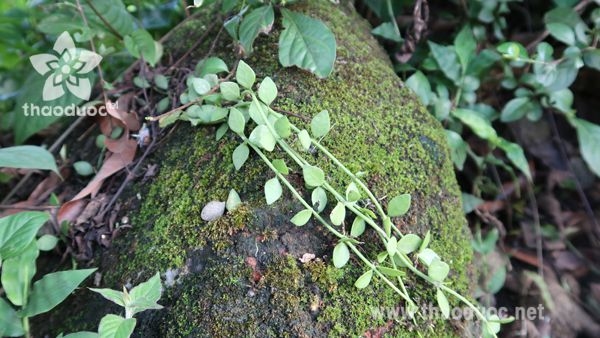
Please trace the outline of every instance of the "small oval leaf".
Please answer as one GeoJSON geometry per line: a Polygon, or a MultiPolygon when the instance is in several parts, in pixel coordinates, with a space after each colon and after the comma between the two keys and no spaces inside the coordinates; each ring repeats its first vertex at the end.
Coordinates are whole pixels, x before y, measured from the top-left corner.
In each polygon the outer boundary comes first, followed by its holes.
{"type": "Polygon", "coordinates": [[[333,262],[335,267],[338,268],[342,268],[348,261],[350,257],[350,253],[348,248],[346,244],[344,242],[340,242],[334,247],[333,254],[333,262]]]}
{"type": "Polygon", "coordinates": [[[282,187],[278,179],[276,177],[267,181],[264,187],[264,191],[266,200],[268,205],[272,204],[280,198],[282,194],[282,187]]]}
{"type": "Polygon", "coordinates": [[[367,287],[370,283],[372,279],[373,273],[373,272],[371,269],[360,276],[356,281],[354,285],[359,289],[363,289],[367,287]]]}
{"type": "Polygon", "coordinates": [[[292,217],[291,222],[297,226],[302,226],[306,224],[310,219],[312,215],[312,210],[306,209],[299,212],[295,215],[292,217]]]}

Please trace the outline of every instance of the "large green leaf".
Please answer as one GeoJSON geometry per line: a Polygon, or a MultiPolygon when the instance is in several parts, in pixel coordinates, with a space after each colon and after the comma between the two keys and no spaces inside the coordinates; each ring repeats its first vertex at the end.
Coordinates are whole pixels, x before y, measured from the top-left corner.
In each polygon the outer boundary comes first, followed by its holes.
{"type": "Polygon", "coordinates": [[[239,40],[246,54],[250,54],[252,51],[252,46],[254,41],[259,34],[262,33],[268,34],[272,27],[274,20],[274,12],[271,5],[267,5],[255,9],[248,13],[243,19],[239,28],[239,40]]]}
{"type": "Polygon", "coordinates": [[[591,170],[598,176],[600,177],[600,126],[581,119],[573,119],[573,123],[576,128],[580,147],[582,156],[591,170]]]}
{"type": "Polygon", "coordinates": [[[325,78],[332,72],[336,56],[336,43],[334,35],[328,27],[321,21],[293,11],[282,9],[283,20],[283,24],[285,28],[280,35],[279,44],[279,61],[284,67],[296,66],[309,71],[321,78],[325,78]]]}
{"type": "Polygon", "coordinates": [[[49,218],[48,212],[27,211],[0,218],[0,258],[4,260],[19,255],[34,239],[36,234],[41,227],[49,218]]]}
{"type": "Polygon", "coordinates": [[[0,337],[19,337],[24,335],[25,333],[22,326],[21,321],[16,312],[3,298],[0,298],[0,337]]]}
{"type": "Polygon", "coordinates": [[[36,272],[36,260],[39,254],[36,243],[33,240],[25,250],[18,256],[7,259],[3,262],[2,269],[1,282],[7,297],[14,305],[21,306],[27,303],[26,297],[32,279],[36,272]]]}
{"type": "Polygon", "coordinates": [[[136,318],[131,318],[127,319],[113,314],[109,314],[104,316],[100,322],[98,331],[100,338],[128,338],[132,334],[136,324],[136,318]]]}
{"type": "Polygon", "coordinates": [[[4,148],[0,148],[0,167],[19,168],[30,169],[51,170],[59,174],[53,155],[48,151],[42,147],[25,145],[26,146],[16,146],[4,148]]]}
{"type": "Polygon", "coordinates": [[[33,285],[33,289],[29,297],[29,301],[27,305],[23,310],[21,315],[31,317],[49,311],[61,302],[78,287],[81,282],[97,269],[70,270],[51,273],[44,275],[42,279],[37,281],[33,285]]]}

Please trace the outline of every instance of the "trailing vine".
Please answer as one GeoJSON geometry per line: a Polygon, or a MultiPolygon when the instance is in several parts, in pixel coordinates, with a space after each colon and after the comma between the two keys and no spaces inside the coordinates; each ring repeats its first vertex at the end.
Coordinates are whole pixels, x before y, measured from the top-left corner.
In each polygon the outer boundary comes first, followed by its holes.
{"type": "MultiPolygon", "coordinates": [[[[375,276],[396,292],[406,303],[407,309],[415,322],[418,308],[405,287],[403,277],[410,272],[435,288],[437,303],[444,317],[449,319],[450,307],[447,295],[451,295],[470,308],[481,322],[486,336],[495,336],[504,321],[495,316],[486,317],[471,301],[450,287],[447,278],[450,269],[448,264],[429,246],[432,236],[428,231],[423,238],[415,234],[405,234],[393,225],[392,218],[402,216],[408,212],[411,202],[411,194],[403,194],[393,197],[385,208],[361,178],[365,173],[353,173],[318,141],[331,130],[331,121],[328,111],[323,111],[314,116],[310,124],[310,131],[297,127],[285,115],[274,110],[271,105],[277,96],[277,88],[271,77],[265,77],[255,91],[256,76],[251,67],[243,61],[238,62],[235,72],[235,81],[229,81],[233,74],[222,60],[215,57],[201,61],[200,72],[204,77],[188,77],[188,89],[181,97],[184,106],[157,117],[149,118],[160,122],[160,126],[166,126],[178,120],[189,121],[193,126],[221,124],[217,131],[218,140],[230,129],[242,141],[234,150],[232,160],[236,170],[240,170],[253,150],[276,176],[265,182],[264,189],[265,198],[268,205],[275,203],[282,195],[284,185],[304,208],[290,219],[293,224],[303,227],[312,217],[339,240],[333,250],[332,260],[335,267],[344,268],[353,253],[360,261],[366,271],[353,283],[358,289],[367,288],[375,276]],[[345,191],[340,193],[328,180],[327,174],[304,155],[313,150],[320,152],[332,162],[338,170],[344,173],[348,181],[345,191]],[[287,178],[290,170],[284,159],[270,159],[269,154],[276,150],[282,151],[293,166],[301,170],[305,186],[311,193],[310,204],[287,178]],[[360,237],[368,226],[375,231],[385,250],[371,258],[360,250],[360,237]],[[349,235],[343,229],[344,221],[354,216],[349,235]],[[328,203],[333,207],[328,216],[323,213],[328,203]],[[228,76],[219,79],[218,74],[226,72],[228,76]],[[425,269],[421,270],[416,264],[417,260],[425,269]],[[372,205],[374,210],[367,208],[367,204],[372,205]],[[251,128],[250,134],[246,134],[246,130],[251,128]]],[[[233,210],[241,199],[233,189],[226,204],[229,211],[233,210]]]]}

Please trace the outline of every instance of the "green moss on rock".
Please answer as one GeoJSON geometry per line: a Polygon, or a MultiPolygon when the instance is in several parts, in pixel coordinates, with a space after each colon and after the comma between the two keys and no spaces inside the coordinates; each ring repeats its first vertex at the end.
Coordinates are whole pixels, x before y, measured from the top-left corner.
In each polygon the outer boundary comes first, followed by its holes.
{"type": "MultiPolygon", "coordinates": [[[[215,142],[213,127],[195,128],[180,126],[151,160],[160,164],[160,172],[148,186],[137,185],[133,190],[141,195],[141,207],[128,212],[134,227],[115,241],[112,249],[102,255],[103,287],[118,287],[126,282],[138,283],[156,271],[178,268],[180,273],[175,284],[168,289],[160,302],[166,309],[140,314],[140,335],[146,337],[229,337],[236,336],[287,337],[360,336],[372,329],[393,337],[413,337],[417,329],[426,336],[439,337],[465,334],[456,324],[444,321],[397,320],[374,316],[373,309],[394,308],[403,305],[399,297],[377,279],[365,290],[357,290],[352,283],[364,271],[356,260],[342,270],[334,269],[329,260],[335,240],[323,228],[310,222],[303,227],[295,227],[288,221],[300,207],[286,191],[283,200],[270,207],[265,206],[262,189],[263,183],[274,175],[253,155],[238,172],[229,159],[240,140],[231,134],[215,142]],[[241,210],[216,222],[206,223],[199,218],[202,207],[211,200],[225,200],[231,188],[237,190],[245,204],[241,210]],[[318,258],[302,264],[299,260],[307,252],[318,258]]],[[[395,75],[384,52],[370,34],[370,28],[344,0],[339,6],[324,0],[303,2],[293,8],[322,19],[334,32],[338,44],[335,70],[328,79],[321,80],[302,70],[281,67],[277,60],[277,32],[257,38],[255,53],[247,60],[259,77],[272,76],[280,91],[274,106],[309,118],[326,108],[329,112],[334,126],[322,143],[353,171],[367,171],[367,184],[384,203],[392,196],[402,193],[412,193],[413,204],[408,214],[395,220],[401,231],[422,234],[431,229],[433,237],[432,247],[450,264],[452,286],[464,294],[468,292],[471,254],[469,238],[443,130],[395,75]]],[[[202,34],[205,21],[191,20],[172,33],[165,49],[176,58],[187,50],[182,43],[202,34]]],[[[413,299],[422,304],[434,302],[433,289],[418,279],[408,278],[406,284],[413,299]]],[[[333,185],[343,187],[350,182],[324,156],[308,155],[314,163],[324,168],[333,185]]],[[[373,235],[366,232],[362,248],[372,260],[380,249],[373,235]]],[[[223,37],[215,46],[215,53],[227,60],[233,59],[228,40],[223,37]]],[[[187,59],[189,69],[202,57],[212,41],[207,41],[187,59]]],[[[300,188],[301,179],[297,168],[288,177],[300,188]]],[[[304,120],[291,117],[294,123],[303,126],[304,120]]]]}

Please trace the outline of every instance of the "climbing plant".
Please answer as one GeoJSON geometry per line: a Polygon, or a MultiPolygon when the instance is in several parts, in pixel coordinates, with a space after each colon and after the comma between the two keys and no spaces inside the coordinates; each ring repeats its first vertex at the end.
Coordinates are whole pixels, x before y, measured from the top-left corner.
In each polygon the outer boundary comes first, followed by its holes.
{"type": "MultiPolygon", "coordinates": [[[[290,219],[293,224],[301,227],[313,219],[339,239],[333,250],[332,259],[335,267],[343,269],[353,254],[362,264],[365,271],[354,283],[359,290],[368,287],[373,278],[378,278],[396,292],[406,303],[410,313],[415,314],[417,306],[407,290],[403,277],[410,272],[436,289],[436,299],[444,317],[449,318],[450,308],[447,296],[452,296],[470,307],[483,324],[486,335],[493,336],[498,332],[501,320],[497,317],[487,317],[466,297],[453,290],[448,284],[449,265],[429,246],[432,236],[429,232],[422,238],[415,234],[403,234],[393,223],[392,219],[406,214],[411,204],[411,194],[401,194],[390,199],[385,207],[361,178],[365,174],[352,172],[320,143],[320,139],[327,136],[332,124],[328,111],[324,110],[313,117],[309,129],[300,128],[290,121],[287,116],[273,110],[271,106],[278,93],[276,85],[270,77],[266,77],[258,84],[253,69],[241,60],[235,70],[235,81],[229,81],[232,74],[219,78],[218,74],[227,73],[227,67],[216,68],[217,74],[208,73],[202,78],[192,77],[188,79],[187,104],[181,107],[149,120],[158,120],[163,127],[178,120],[189,121],[193,126],[221,124],[217,129],[217,138],[221,138],[229,129],[242,141],[233,152],[232,159],[235,168],[239,171],[253,151],[267,166],[274,176],[264,183],[264,194],[267,205],[271,205],[280,199],[285,186],[303,208],[290,219]],[[329,159],[336,169],[344,173],[348,184],[343,192],[337,189],[328,181],[328,173],[311,161],[310,151],[318,151],[329,159]],[[368,227],[375,231],[381,242],[382,252],[363,252],[360,247],[360,238],[368,227]],[[301,172],[305,189],[311,192],[310,201],[305,198],[303,190],[294,186],[287,177],[291,171],[301,172]],[[348,233],[344,227],[346,223],[352,224],[348,233]],[[331,210],[328,215],[323,213],[329,204],[331,210]],[[274,158],[274,154],[285,154],[284,158],[274,158]],[[416,260],[425,268],[417,268],[416,260]]],[[[227,202],[227,209],[232,210],[239,202],[239,195],[232,190],[227,202]]],[[[218,58],[200,61],[204,70],[215,64],[226,65],[218,58]]]]}

